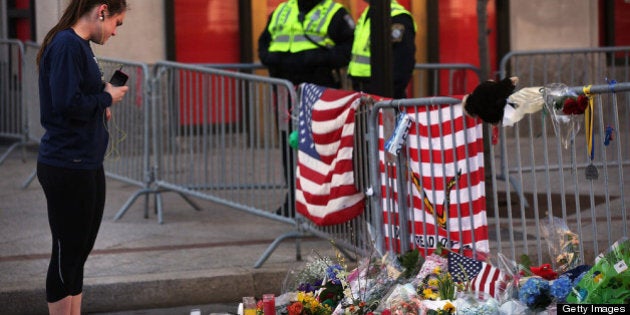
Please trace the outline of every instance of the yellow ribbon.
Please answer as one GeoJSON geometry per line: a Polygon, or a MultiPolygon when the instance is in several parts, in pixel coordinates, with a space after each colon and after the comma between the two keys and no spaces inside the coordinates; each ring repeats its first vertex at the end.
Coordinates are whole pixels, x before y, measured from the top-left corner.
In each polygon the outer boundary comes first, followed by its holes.
{"type": "Polygon", "coordinates": [[[584,113],[585,119],[585,131],[587,143],[587,151],[592,161],[594,157],[593,144],[593,137],[594,105],[594,100],[592,94],[590,93],[591,85],[588,85],[583,88],[584,95],[588,98],[589,104],[584,113]]]}

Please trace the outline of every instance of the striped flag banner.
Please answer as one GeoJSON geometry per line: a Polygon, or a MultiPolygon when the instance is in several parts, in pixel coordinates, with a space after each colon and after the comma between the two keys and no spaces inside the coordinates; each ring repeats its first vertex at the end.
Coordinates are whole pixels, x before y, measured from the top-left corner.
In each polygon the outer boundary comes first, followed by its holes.
{"type": "Polygon", "coordinates": [[[403,172],[397,172],[395,163],[383,163],[393,160],[392,155],[384,150],[384,144],[391,135],[384,135],[382,112],[379,129],[379,145],[382,200],[384,215],[386,249],[399,250],[400,242],[399,201],[402,200],[406,203],[403,208],[409,208],[407,227],[411,234],[403,237],[409,237],[411,249],[418,248],[424,254],[429,255],[440,245],[454,250],[475,248],[478,252],[489,252],[488,230],[485,203],[484,167],[482,122],[464,114],[461,104],[406,107],[399,115],[408,115],[412,122],[405,145],[399,154],[404,156],[403,172]],[[402,186],[405,191],[401,199],[398,197],[398,174],[404,174],[402,186]]]}
{"type": "Polygon", "coordinates": [[[453,252],[448,252],[448,271],[456,282],[468,283],[470,285],[469,289],[475,292],[484,292],[494,297],[498,297],[506,286],[509,281],[509,276],[496,267],[484,262],[475,260],[453,252]]]}
{"type": "Polygon", "coordinates": [[[364,194],[355,187],[353,164],[352,158],[354,141],[355,120],[355,111],[360,103],[361,94],[356,92],[332,89],[312,84],[302,84],[300,91],[297,167],[296,178],[296,211],[305,216],[318,225],[331,225],[346,222],[361,214],[364,209],[364,194]]]}

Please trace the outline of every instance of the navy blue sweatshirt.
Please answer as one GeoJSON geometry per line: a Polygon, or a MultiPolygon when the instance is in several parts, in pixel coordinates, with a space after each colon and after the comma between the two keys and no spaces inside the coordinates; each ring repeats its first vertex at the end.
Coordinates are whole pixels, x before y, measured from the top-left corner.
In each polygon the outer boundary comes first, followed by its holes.
{"type": "Polygon", "coordinates": [[[109,138],[104,110],[112,104],[111,95],[105,91],[99,66],[88,41],[81,38],[70,28],[58,33],[46,48],[40,61],[39,74],[39,86],[41,123],[46,131],[39,146],[38,162],[52,166],[75,169],[96,169],[102,166],[109,138]]]}

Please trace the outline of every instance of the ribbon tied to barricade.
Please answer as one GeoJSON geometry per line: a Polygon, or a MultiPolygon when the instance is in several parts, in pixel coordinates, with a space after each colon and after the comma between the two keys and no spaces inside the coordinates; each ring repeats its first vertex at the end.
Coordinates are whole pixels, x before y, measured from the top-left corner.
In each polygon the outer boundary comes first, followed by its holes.
{"type": "Polygon", "coordinates": [[[588,99],[588,105],[584,113],[585,119],[585,130],[587,145],[587,153],[589,156],[589,164],[585,170],[585,175],[587,180],[598,180],[598,172],[597,168],[593,165],[594,155],[594,146],[593,148],[594,134],[593,126],[594,118],[594,100],[592,95],[590,91],[592,85],[588,85],[583,88],[583,93],[588,99]]]}

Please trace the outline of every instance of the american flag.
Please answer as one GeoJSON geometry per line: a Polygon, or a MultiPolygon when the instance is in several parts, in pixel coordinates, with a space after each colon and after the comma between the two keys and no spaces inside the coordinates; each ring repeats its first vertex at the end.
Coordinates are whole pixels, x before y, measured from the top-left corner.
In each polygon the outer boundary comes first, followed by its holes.
{"type": "Polygon", "coordinates": [[[412,121],[404,148],[401,152],[405,164],[400,166],[404,170],[398,171],[389,153],[385,152],[383,146],[389,135],[385,135],[382,113],[379,128],[379,160],[381,176],[381,192],[384,215],[386,247],[397,251],[401,237],[408,237],[411,243],[411,248],[417,248],[425,255],[429,255],[440,245],[455,249],[469,249],[473,247],[479,252],[489,252],[488,229],[485,202],[485,187],[482,121],[465,115],[460,104],[448,105],[437,105],[408,107],[399,114],[409,115],[412,121]],[[408,216],[409,235],[400,235],[398,227],[405,223],[399,222],[398,213],[399,209],[409,209],[408,216]],[[400,193],[397,181],[400,174],[404,175],[401,187],[406,190],[400,193]],[[405,202],[401,207],[398,200],[405,202]]]}
{"type": "Polygon", "coordinates": [[[485,292],[496,298],[501,293],[501,289],[505,287],[509,279],[509,277],[499,269],[485,262],[475,260],[453,252],[448,252],[448,271],[456,282],[468,282],[469,280],[471,290],[478,292],[485,292]]]}
{"type": "Polygon", "coordinates": [[[329,225],[343,223],[361,214],[364,208],[364,195],[355,188],[352,156],[353,152],[354,122],[355,111],[360,102],[361,93],[327,88],[311,84],[302,84],[300,91],[297,168],[296,176],[296,211],[308,218],[318,225],[329,225]]]}

